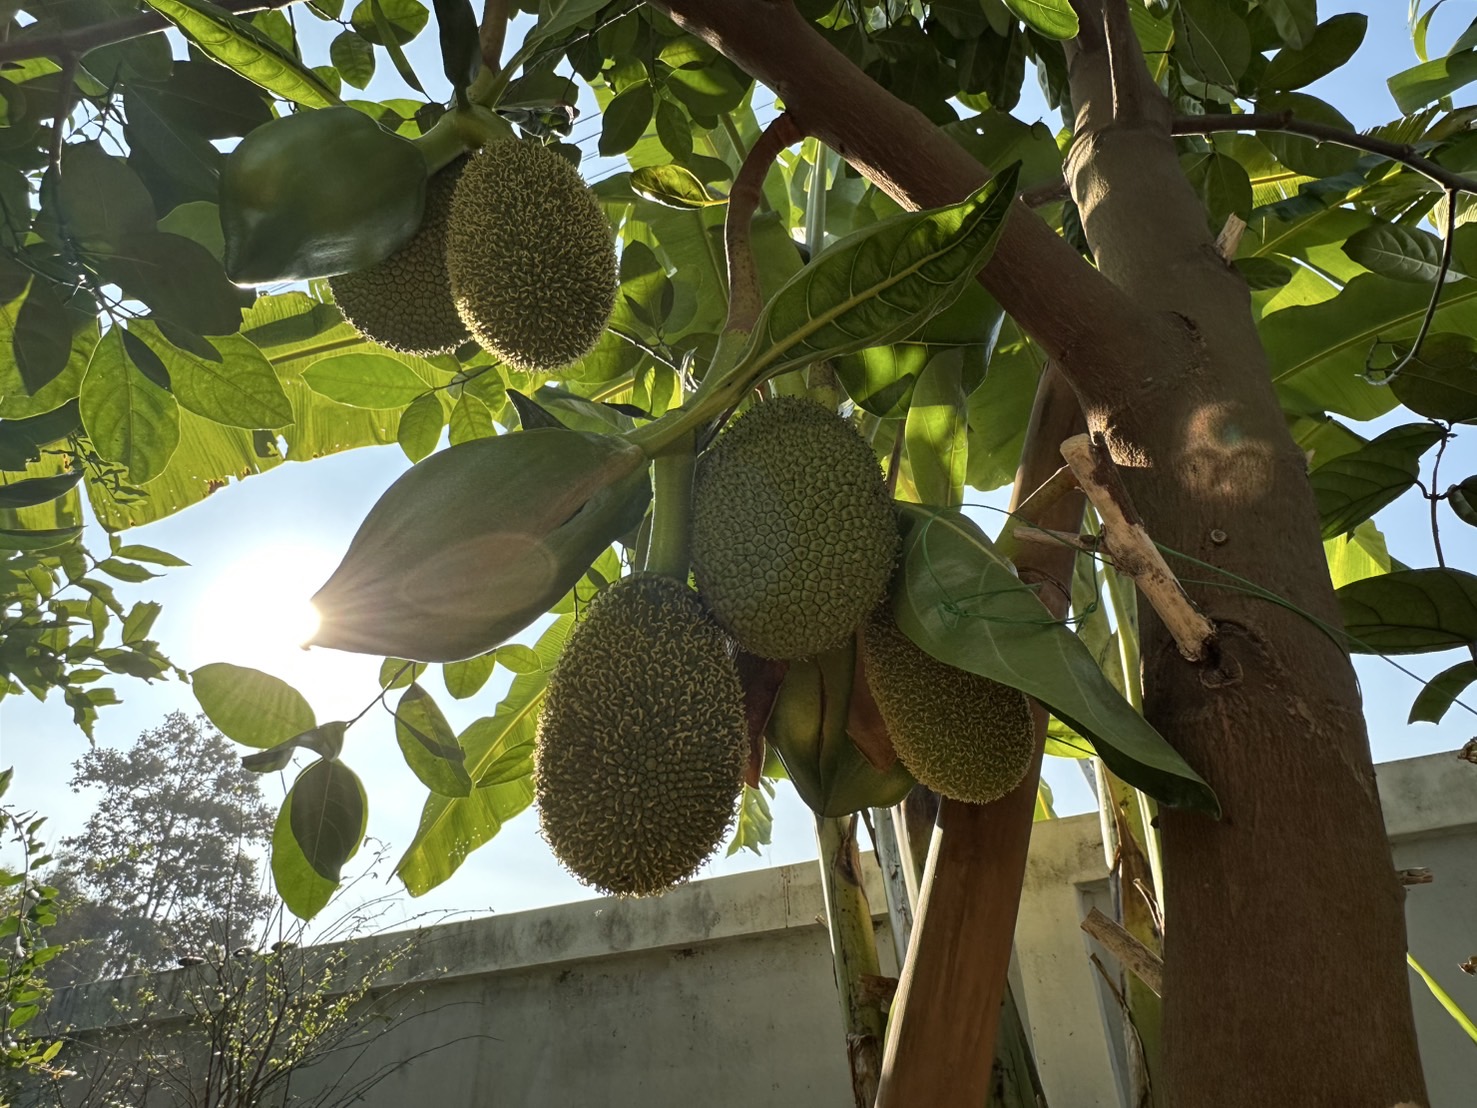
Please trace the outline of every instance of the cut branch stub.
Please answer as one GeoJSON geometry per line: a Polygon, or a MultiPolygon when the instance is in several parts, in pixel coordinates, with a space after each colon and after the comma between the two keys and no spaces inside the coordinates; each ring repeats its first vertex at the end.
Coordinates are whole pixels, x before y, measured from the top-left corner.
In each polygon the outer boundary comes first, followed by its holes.
{"type": "Polygon", "coordinates": [[[1167,627],[1183,657],[1190,661],[1202,661],[1217,632],[1207,618],[1195,609],[1144,527],[1105,448],[1083,434],[1066,440],[1060,450],[1103,523],[1102,544],[1118,571],[1131,576],[1167,627]]]}

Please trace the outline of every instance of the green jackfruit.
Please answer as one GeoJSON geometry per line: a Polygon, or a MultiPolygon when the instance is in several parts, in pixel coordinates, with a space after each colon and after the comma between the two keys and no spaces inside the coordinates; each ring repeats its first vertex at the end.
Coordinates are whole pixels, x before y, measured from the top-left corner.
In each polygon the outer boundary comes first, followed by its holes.
{"type": "Polygon", "coordinates": [[[742,686],[726,638],[685,584],[667,577],[640,573],[618,581],[592,601],[586,618],[574,629],[550,677],[538,729],[535,759],[535,793],[543,835],[559,859],[580,881],[619,896],[656,895],[690,877],[715,850],[733,821],[749,750],[742,686]]]}
{"type": "Polygon", "coordinates": [[[612,232],[596,197],[585,185],[577,170],[556,152],[533,142],[496,141],[470,160],[455,189],[447,236],[447,265],[456,307],[472,335],[483,347],[514,368],[527,371],[553,371],[580,359],[593,348],[611,316],[618,281],[612,232]]]}
{"type": "Polygon", "coordinates": [[[369,268],[331,278],[328,282],[338,305],[348,322],[364,336],[391,349],[424,357],[451,352],[471,337],[453,302],[445,255],[447,226],[454,189],[467,159],[460,159],[429,179],[422,222],[413,237],[394,254],[369,268]]]}
{"type": "Polygon", "coordinates": [[[812,656],[843,645],[881,597],[892,572],[898,549],[896,520],[877,461],[869,445],[845,421],[817,402],[795,398],[779,398],[760,404],[741,416],[699,461],[693,495],[693,561],[698,588],[715,615],[747,651],[771,659],[794,659],[812,656]]]}
{"type": "Polygon", "coordinates": [[[874,613],[863,628],[862,640],[866,677],[899,758],[919,782],[948,797],[971,803],[985,803],[998,799],[1019,784],[1029,768],[1034,752],[1034,732],[1027,698],[1017,690],[941,662],[916,645],[897,626],[885,604],[874,613]]]}

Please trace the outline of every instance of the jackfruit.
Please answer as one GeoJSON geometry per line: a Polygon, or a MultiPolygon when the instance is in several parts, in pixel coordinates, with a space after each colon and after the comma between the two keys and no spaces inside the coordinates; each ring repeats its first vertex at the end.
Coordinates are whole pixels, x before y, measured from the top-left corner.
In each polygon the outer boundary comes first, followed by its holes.
{"type": "Polygon", "coordinates": [[[471,159],[455,188],[447,236],[447,266],[456,307],[471,334],[483,347],[516,370],[553,371],[580,359],[593,348],[611,316],[618,281],[612,232],[600,205],[575,168],[557,153],[537,143],[507,140],[491,144],[471,159]]]}
{"type": "Polygon", "coordinates": [[[973,804],[995,801],[1019,784],[1030,766],[1034,753],[1034,731],[1027,699],[1020,691],[942,662],[921,649],[899,629],[886,605],[881,605],[863,627],[862,644],[867,679],[900,760],[920,783],[946,796],[973,804]]]}
{"type": "Polygon", "coordinates": [[[693,494],[693,562],[698,589],[718,620],[748,652],[776,660],[809,657],[843,645],[879,600],[892,573],[898,547],[896,520],[877,461],[869,445],[842,419],[822,405],[806,399],[782,397],[757,405],[739,418],[699,460],[693,494]]]}
{"type": "Polygon", "coordinates": [[[742,687],[726,638],[684,582],[651,574],[637,574],[616,582],[592,601],[585,619],[572,632],[550,677],[537,733],[534,783],[542,834],[560,860],[580,881],[617,896],[643,896],[659,893],[687,879],[715,851],[733,820],[750,749],[742,687]]]}
{"type": "Polygon", "coordinates": [[[335,300],[347,321],[364,336],[391,349],[415,355],[428,356],[451,352],[471,337],[453,302],[445,255],[447,230],[453,192],[466,162],[465,158],[451,164],[428,180],[423,218],[414,236],[394,254],[369,268],[333,277],[328,281],[335,300]]]}

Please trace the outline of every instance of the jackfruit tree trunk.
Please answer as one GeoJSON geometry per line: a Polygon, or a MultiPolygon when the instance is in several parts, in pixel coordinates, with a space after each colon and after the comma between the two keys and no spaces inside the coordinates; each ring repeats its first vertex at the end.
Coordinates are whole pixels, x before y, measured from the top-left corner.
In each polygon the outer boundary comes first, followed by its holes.
{"type": "MultiPolygon", "coordinates": [[[[1217,567],[1213,572],[1181,564],[1190,592],[1220,631],[1220,651],[1209,664],[1186,664],[1151,613],[1142,620],[1146,715],[1216,788],[1226,814],[1220,822],[1171,810],[1162,813],[1166,899],[1164,1079],[1167,1104],[1259,1108],[1269,1104],[1382,1108],[1426,1102],[1409,1003],[1401,890],[1390,862],[1354,673],[1342,648],[1290,608],[1238,591],[1228,573],[1274,591],[1293,606],[1336,626],[1338,619],[1303,459],[1287,434],[1241,280],[1217,253],[1200,206],[1179,170],[1165,103],[1146,75],[1123,0],[1107,0],[1121,85],[1114,94],[1101,4],[1081,0],[1082,33],[1070,62],[1078,120],[1068,176],[1101,272],[1094,272],[1027,210],[1014,212],[980,280],[1070,378],[1092,429],[1105,437],[1154,538],[1217,567]]],[[[653,0],[777,93],[797,122],[910,209],[956,200],[978,185],[986,172],[917,113],[879,88],[821,38],[787,0],[653,0]]],[[[974,1007],[998,1002],[935,977],[919,1002],[905,1002],[920,982],[911,956],[893,1013],[903,1051],[890,1049],[880,1104],[975,1107],[985,1098],[977,1057],[989,1051],[950,1032],[962,1023],[978,1028],[974,1007]],[[888,1097],[930,1068],[955,1079],[936,1099],[888,1097]]],[[[946,805],[939,818],[949,840],[990,819],[946,805]]],[[[962,916],[927,908],[911,953],[926,948],[930,925],[957,926],[962,916]]],[[[954,936],[961,973],[985,957],[970,935],[954,936]]],[[[960,894],[978,900],[1018,896],[1018,889],[972,887],[960,894]]],[[[1013,818],[1030,821],[1026,803],[1013,818]]]]}

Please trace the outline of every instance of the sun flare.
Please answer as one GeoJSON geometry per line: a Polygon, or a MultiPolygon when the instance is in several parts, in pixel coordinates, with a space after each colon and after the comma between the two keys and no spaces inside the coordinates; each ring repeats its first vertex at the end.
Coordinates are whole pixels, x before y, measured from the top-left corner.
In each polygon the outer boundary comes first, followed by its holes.
{"type": "Polygon", "coordinates": [[[276,544],[264,546],[222,570],[207,586],[196,608],[195,639],[200,656],[214,660],[260,665],[275,660],[288,665],[301,656],[297,649],[311,636],[318,626],[318,616],[309,599],[331,572],[337,560],[333,554],[317,547],[276,544]]]}

